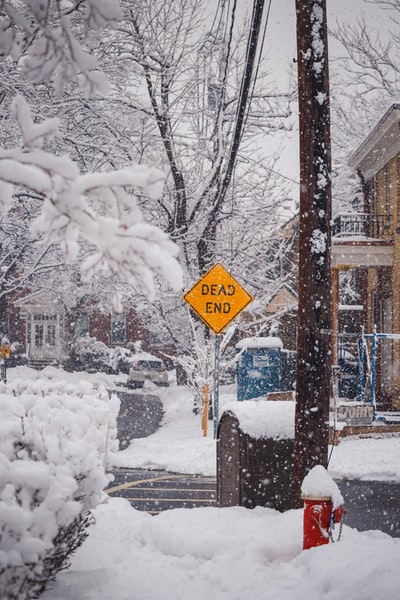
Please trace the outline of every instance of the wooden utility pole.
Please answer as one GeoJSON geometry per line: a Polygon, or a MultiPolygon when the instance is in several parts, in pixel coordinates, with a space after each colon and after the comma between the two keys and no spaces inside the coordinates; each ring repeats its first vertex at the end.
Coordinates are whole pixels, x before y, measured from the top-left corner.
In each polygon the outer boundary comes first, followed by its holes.
{"type": "Polygon", "coordinates": [[[299,244],[299,291],[296,392],[294,479],[295,506],[299,508],[302,504],[300,489],[303,479],[310,469],[318,464],[327,467],[328,445],[328,427],[331,377],[331,220],[331,179],[329,87],[326,11],[326,0],[296,0],[298,80],[300,139],[300,221],[299,244]]]}

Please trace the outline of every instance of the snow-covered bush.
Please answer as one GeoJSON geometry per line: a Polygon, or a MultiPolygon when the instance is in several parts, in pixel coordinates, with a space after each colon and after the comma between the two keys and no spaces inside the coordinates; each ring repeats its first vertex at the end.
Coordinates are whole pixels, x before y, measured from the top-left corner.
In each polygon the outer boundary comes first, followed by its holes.
{"type": "Polygon", "coordinates": [[[74,342],[74,351],[76,356],[75,365],[75,370],[82,370],[90,372],[103,372],[110,373],[114,372],[112,362],[111,349],[106,346],[103,342],[91,337],[84,336],[82,337],[78,337],[74,342]]]}
{"type": "Polygon", "coordinates": [[[135,358],[136,353],[131,351],[129,348],[125,348],[120,346],[117,346],[112,349],[110,354],[111,358],[111,364],[113,372],[117,373],[121,373],[128,374],[130,367],[133,362],[135,358]]]}
{"type": "Polygon", "coordinates": [[[0,383],[0,598],[11,600],[29,600],[38,596],[58,571],[66,566],[68,557],[85,539],[92,518],[90,512],[101,500],[104,488],[112,477],[105,472],[108,450],[117,450],[116,425],[119,403],[116,396],[110,397],[104,388],[95,389],[85,381],[76,385],[42,380],[27,382],[19,380],[9,384],[0,383]]]}

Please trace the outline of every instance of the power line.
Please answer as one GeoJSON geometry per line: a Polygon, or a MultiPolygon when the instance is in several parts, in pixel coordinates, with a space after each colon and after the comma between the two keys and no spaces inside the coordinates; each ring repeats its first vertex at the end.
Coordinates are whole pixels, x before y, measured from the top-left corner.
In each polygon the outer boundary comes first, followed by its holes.
{"type": "MultiPolygon", "coordinates": [[[[259,68],[262,56],[264,46],[265,42],[271,7],[271,0],[269,0],[266,16],[262,39],[258,55],[257,66],[254,75],[253,79],[253,83],[249,101],[247,105],[246,117],[245,118],[244,126],[246,125],[248,117],[250,110],[252,100],[254,95],[254,91],[258,76],[259,68]]],[[[243,126],[242,133],[243,133],[244,128],[243,126]]]]}
{"type": "MultiPolygon", "coordinates": [[[[252,17],[250,31],[247,43],[245,67],[242,79],[236,116],[234,132],[228,155],[226,170],[221,182],[219,193],[215,202],[214,211],[220,206],[224,199],[231,180],[242,135],[248,109],[248,102],[251,87],[258,45],[259,34],[261,26],[264,8],[264,0],[254,0],[252,17]]],[[[258,66],[260,61],[260,53],[258,59],[258,66]]],[[[263,38],[265,40],[265,30],[263,38]]]]}

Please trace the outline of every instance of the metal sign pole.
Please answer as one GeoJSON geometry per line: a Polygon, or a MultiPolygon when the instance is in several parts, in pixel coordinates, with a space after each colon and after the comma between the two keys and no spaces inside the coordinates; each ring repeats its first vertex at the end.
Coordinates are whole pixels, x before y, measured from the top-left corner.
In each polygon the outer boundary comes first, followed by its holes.
{"type": "Polygon", "coordinates": [[[197,315],[215,334],[215,352],[213,404],[214,432],[214,438],[217,437],[219,402],[219,369],[220,339],[219,335],[240,313],[254,299],[221,264],[217,263],[200,279],[195,283],[189,291],[184,294],[183,298],[197,315]]]}
{"type": "Polygon", "coordinates": [[[214,353],[215,351],[214,360],[214,381],[213,406],[214,428],[214,439],[218,438],[217,437],[217,433],[219,416],[219,368],[220,346],[220,335],[216,334],[215,337],[215,342],[214,353]]]}

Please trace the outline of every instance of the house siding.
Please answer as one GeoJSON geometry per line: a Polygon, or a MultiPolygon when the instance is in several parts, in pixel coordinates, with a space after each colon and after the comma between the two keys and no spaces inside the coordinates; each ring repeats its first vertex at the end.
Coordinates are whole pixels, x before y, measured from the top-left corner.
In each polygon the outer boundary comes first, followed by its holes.
{"type": "MultiPolygon", "coordinates": [[[[374,221],[379,224],[372,232],[374,237],[389,242],[393,245],[393,267],[369,268],[366,272],[366,318],[365,323],[367,332],[372,332],[376,326],[378,333],[387,333],[400,332],[400,231],[399,227],[400,217],[400,159],[398,153],[384,165],[365,186],[366,191],[373,190],[365,199],[365,204],[374,221]]],[[[378,347],[376,379],[377,403],[383,407],[399,408],[400,386],[400,342],[396,340],[382,340],[378,347]],[[391,368],[390,381],[385,373],[391,368]],[[387,361],[391,363],[390,368],[387,361]]]]}

